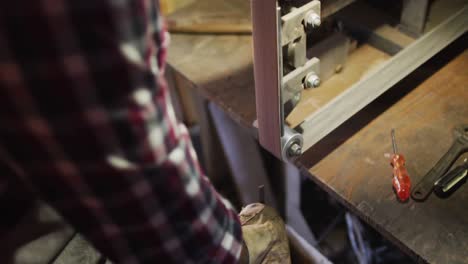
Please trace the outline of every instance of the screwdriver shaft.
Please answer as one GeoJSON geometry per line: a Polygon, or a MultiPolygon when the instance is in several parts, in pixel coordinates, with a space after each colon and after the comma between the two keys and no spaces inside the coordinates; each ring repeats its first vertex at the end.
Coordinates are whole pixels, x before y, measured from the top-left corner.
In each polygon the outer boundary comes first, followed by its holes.
{"type": "Polygon", "coordinates": [[[398,151],[396,143],[395,134],[395,129],[392,129],[391,132],[392,142],[393,150],[394,154],[397,154],[398,151]]]}
{"type": "Polygon", "coordinates": [[[391,164],[393,167],[393,187],[400,201],[405,202],[409,197],[410,193],[411,183],[405,164],[405,159],[403,155],[399,153],[397,147],[395,137],[395,130],[393,129],[391,130],[392,144],[394,153],[391,158],[391,164]]]}

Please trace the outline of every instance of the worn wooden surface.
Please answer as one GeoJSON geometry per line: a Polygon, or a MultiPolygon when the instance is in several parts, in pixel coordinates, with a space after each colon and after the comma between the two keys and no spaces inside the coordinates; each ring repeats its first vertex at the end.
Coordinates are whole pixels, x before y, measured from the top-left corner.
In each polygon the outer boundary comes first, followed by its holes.
{"type": "MultiPolygon", "coordinates": [[[[250,0],[197,0],[190,4],[186,4],[181,8],[177,10],[170,8],[172,13],[168,15],[167,19],[169,30],[174,33],[190,33],[237,34],[251,34],[252,28],[250,6],[250,0]]],[[[322,17],[327,17],[337,12],[355,1],[356,0],[322,0],[322,17]]],[[[179,0],[184,4],[188,0],[179,0]]]]}
{"type": "Polygon", "coordinates": [[[171,43],[168,56],[168,63],[183,77],[195,85],[198,91],[208,99],[215,102],[224,110],[236,121],[242,125],[253,130],[252,123],[256,119],[254,81],[252,62],[252,36],[221,35],[203,35],[173,34],[171,37],[171,43]]]}
{"type": "Polygon", "coordinates": [[[191,3],[196,0],[161,0],[159,1],[162,14],[166,15],[170,14],[176,10],[177,10],[191,3]]]}
{"type": "Polygon", "coordinates": [[[300,126],[303,132],[304,140],[304,144],[303,149],[308,149],[368,104],[434,55],[468,30],[468,5],[456,13],[412,44],[398,53],[387,62],[379,67],[374,73],[354,84],[329,102],[314,113],[308,116],[300,126]]]}
{"type": "MultiPolygon", "coordinates": [[[[424,260],[435,263],[468,263],[468,215],[466,209],[468,202],[468,186],[465,186],[448,199],[442,200],[432,195],[425,203],[411,202],[404,204],[398,203],[391,187],[391,170],[388,159],[384,154],[391,152],[390,128],[396,128],[399,150],[406,155],[408,170],[415,185],[449,147],[452,141],[452,128],[456,125],[468,122],[468,50],[438,71],[438,61],[427,64],[415,74],[406,79],[357,115],[301,158],[301,166],[321,185],[339,197],[346,205],[403,248],[407,247],[409,253],[419,256],[424,260]],[[414,82],[424,81],[412,90],[414,82]],[[424,79],[435,70],[433,76],[424,79]]],[[[446,58],[439,55],[437,59],[443,62],[446,58]]],[[[443,56],[450,57],[446,52],[443,56]]]]}
{"type": "Polygon", "coordinates": [[[167,17],[168,24],[170,32],[179,33],[183,32],[200,33],[252,33],[252,25],[250,17],[250,13],[249,0],[197,0],[192,3],[174,12],[167,17]]]}
{"type": "MultiPolygon", "coordinates": [[[[378,99],[323,140],[299,160],[297,165],[303,168],[304,172],[331,194],[411,255],[435,263],[466,263],[468,259],[466,251],[468,240],[468,217],[466,213],[468,194],[465,186],[449,199],[443,201],[432,195],[427,202],[402,204],[397,202],[391,188],[391,168],[383,153],[391,151],[389,132],[392,126],[396,128],[399,147],[407,156],[409,170],[415,183],[423,176],[451,144],[451,127],[455,124],[468,120],[468,100],[467,81],[468,56],[467,51],[453,60],[455,54],[466,47],[466,36],[422,68],[378,99]]],[[[194,84],[198,92],[219,106],[232,118],[255,135],[255,129],[251,126],[256,117],[252,62],[251,38],[247,36],[236,36],[184,35],[172,35],[172,42],[169,52],[169,62],[179,74],[194,84]]]]}

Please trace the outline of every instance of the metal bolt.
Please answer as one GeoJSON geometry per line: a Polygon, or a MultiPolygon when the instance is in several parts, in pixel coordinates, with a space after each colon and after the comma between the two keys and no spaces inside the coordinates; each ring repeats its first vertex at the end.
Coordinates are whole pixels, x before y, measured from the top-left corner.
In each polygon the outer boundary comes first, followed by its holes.
{"type": "Polygon", "coordinates": [[[302,147],[297,143],[293,143],[290,147],[288,151],[288,153],[290,157],[297,156],[301,155],[302,151],[302,147]]]}
{"type": "Polygon", "coordinates": [[[296,93],[294,96],[293,95],[292,101],[294,105],[297,105],[301,99],[302,95],[301,96],[301,92],[296,93]]]}
{"type": "Polygon", "coordinates": [[[307,75],[305,82],[305,87],[308,88],[316,88],[320,86],[321,82],[321,81],[318,75],[314,73],[309,73],[311,74],[307,75]]]}
{"type": "Polygon", "coordinates": [[[315,28],[320,26],[321,24],[321,20],[320,16],[316,13],[312,11],[306,15],[305,23],[306,21],[306,26],[310,28],[315,28]]]}

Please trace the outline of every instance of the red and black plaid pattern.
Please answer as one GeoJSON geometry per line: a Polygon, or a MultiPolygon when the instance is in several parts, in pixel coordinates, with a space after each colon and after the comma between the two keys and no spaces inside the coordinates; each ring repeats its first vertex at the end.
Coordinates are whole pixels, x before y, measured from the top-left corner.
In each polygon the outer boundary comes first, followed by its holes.
{"type": "Polygon", "coordinates": [[[233,263],[238,259],[241,247],[241,231],[236,212],[217,193],[202,172],[185,127],[176,120],[163,76],[167,39],[159,14],[157,1],[145,0],[15,0],[0,2],[0,160],[16,173],[0,175],[0,189],[13,188],[10,183],[19,180],[52,205],[99,249],[117,263],[233,263]]]}

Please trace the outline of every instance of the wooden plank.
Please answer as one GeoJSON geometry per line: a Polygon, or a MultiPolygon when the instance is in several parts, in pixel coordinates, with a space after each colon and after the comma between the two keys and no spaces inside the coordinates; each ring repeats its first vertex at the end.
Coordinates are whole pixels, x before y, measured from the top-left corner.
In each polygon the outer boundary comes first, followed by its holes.
{"type": "Polygon", "coordinates": [[[260,144],[276,156],[281,159],[282,116],[280,106],[281,102],[279,84],[280,82],[278,70],[279,62],[278,53],[277,2],[274,0],[252,0],[253,39],[254,53],[254,67],[255,85],[258,131],[260,144]]]}
{"type": "Polygon", "coordinates": [[[251,126],[256,118],[255,103],[255,95],[253,66],[252,37],[243,35],[203,35],[175,34],[171,36],[172,43],[169,48],[168,61],[173,67],[179,75],[183,76],[190,82],[194,84],[194,89],[205,98],[215,102],[237,122],[251,131],[253,135],[257,135],[257,129],[251,126]]]}
{"type": "Polygon", "coordinates": [[[395,28],[387,24],[385,24],[381,26],[374,30],[374,33],[397,44],[402,47],[406,47],[408,46],[415,41],[415,39],[405,34],[404,34],[395,28]]]}
{"type": "MultiPolygon", "coordinates": [[[[249,6],[247,0],[178,0],[183,2],[175,7],[172,6],[171,1],[163,1],[162,4],[166,4],[166,8],[170,14],[167,18],[169,31],[173,33],[226,34],[250,34],[252,31],[252,22],[250,16],[249,6]],[[189,4],[187,6],[187,1],[194,2],[189,4]]],[[[323,7],[322,18],[332,15],[356,0],[328,0],[323,2],[323,7]]]]}
{"type": "Polygon", "coordinates": [[[468,263],[468,214],[466,208],[468,201],[468,184],[464,186],[448,199],[441,199],[433,195],[422,203],[411,200],[403,204],[398,202],[392,188],[390,159],[384,154],[392,152],[390,129],[395,127],[399,150],[406,156],[407,168],[413,183],[417,183],[448,149],[453,141],[452,128],[459,124],[468,123],[468,52],[466,45],[468,38],[464,37],[413,73],[407,78],[367,107],[343,126],[336,130],[302,157],[300,162],[304,167],[304,172],[312,179],[323,187],[394,243],[421,263],[468,263]],[[324,157],[317,162],[317,155],[324,157]]]}
{"type": "Polygon", "coordinates": [[[414,70],[465,32],[468,28],[468,6],[461,10],[392,58],[389,62],[379,68],[374,74],[363,80],[357,83],[335,98],[319,110],[307,118],[300,126],[304,134],[304,144],[303,149],[308,149],[361,109],[414,70]]]}
{"type": "Polygon", "coordinates": [[[162,14],[167,15],[177,10],[178,9],[183,7],[196,0],[161,0],[160,3],[162,14]]]}
{"type": "Polygon", "coordinates": [[[252,31],[252,25],[250,17],[250,8],[248,0],[197,0],[167,17],[168,26],[170,33],[203,33],[208,34],[213,33],[222,34],[250,34],[252,31]]]}

